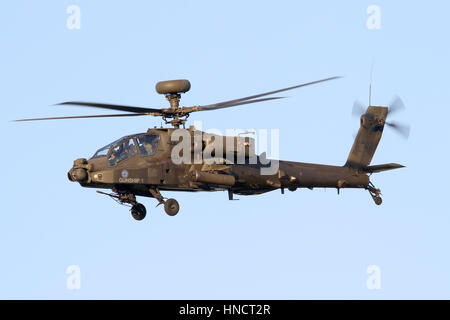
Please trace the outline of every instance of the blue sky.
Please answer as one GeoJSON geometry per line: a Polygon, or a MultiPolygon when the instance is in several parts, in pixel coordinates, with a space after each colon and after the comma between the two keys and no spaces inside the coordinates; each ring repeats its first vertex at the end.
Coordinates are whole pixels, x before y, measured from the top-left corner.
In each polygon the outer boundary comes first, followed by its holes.
{"type": "Polygon", "coordinates": [[[443,1],[414,2],[406,1],[244,1],[124,1],[120,2],[75,0],[67,1],[4,1],[0,9],[0,80],[3,120],[0,130],[4,139],[0,161],[3,201],[0,226],[0,298],[88,299],[95,298],[205,299],[224,298],[246,299],[353,298],[450,298],[449,224],[447,184],[449,74],[448,3],[443,1]],[[412,130],[408,142],[386,129],[372,163],[399,162],[408,168],[374,175],[371,180],[382,190],[384,203],[377,208],[366,191],[304,190],[282,195],[278,192],[228,201],[226,193],[167,193],[163,195],[177,198],[182,208],[176,217],[168,217],[153,199],[140,199],[149,211],[145,221],[134,221],[125,207],[67,180],[67,172],[75,158],[89,157],[100,147],[124,135],[142,131],[161,123],[157,118],[133,118],[20,123],[8,122],[20,118],[102,113],[80,107],[57,107],[52,104],[68,100],[85,100],[154,107],[166,107],[166,100],[154,91],[156,81],[186,77],[192,83],[191,91],[183,96],[182,105],[208,104],[341,74],[343,79],[287,93],[288,99],[192,115],[191,122],[202,120],[204,128],[280,129],[280,159],[341,165],[345,162],[359,124],[350,114],[355,98],[367,102],[370,67],[374,61],[372,103],[385,106],[398,93],[408,109],[394,118],[410,123],[412,130]],[[366,8],[373,3],[381,8],[381,30],[368,30],[366,8]],[[68,291],[66,268],[72,264],[81,267],[81,289],[68,291]],[[81,10],[81,29],[69,30],[66,25],[68,6],[77,5],[81,10]],[[381,271],[381,290],[369,290],[366,285],[369,265],[377,265],[381,271]]]}

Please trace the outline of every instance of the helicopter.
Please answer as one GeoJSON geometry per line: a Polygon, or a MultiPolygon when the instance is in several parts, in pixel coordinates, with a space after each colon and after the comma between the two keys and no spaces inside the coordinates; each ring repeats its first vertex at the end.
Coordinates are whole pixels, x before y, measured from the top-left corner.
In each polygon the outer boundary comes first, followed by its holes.
{"type": "Polygon", "coordinates": [[[183,191],[187,192],[212,191],[227,191],[229,200],[233,200],[234,195],[256,195],[280,189],[283,195],[285,190],[294,191],[305,188],[336,188],[338,193],[342,188],[360,188],[368,191],[376,205],[382,205],[381,190],[376,188],[369,179],[371,174],[404,167],[396,163],[370,165],[372,159],[382,135],[385,124],[405,136],[409,135],[409,127],[393,122],[388,122],[387,117],[394,112],[404,108],[401,98],[397,98],[388,106],[369,106],[365,108],[359,103],[355,102],[352,113],[360,117],[360,126],[346,162],[340,166],[278,160],[273,168],[273,162],[265,154],[255,155],[254,138],[237,136],[227,137],[205,133],[192,126],[185,128],[185,124],[190,114],[194,112],[215,110],[285,98],[272,95],[341,78],[336,76],[272,91],[207,105],[180,106],[181,95],[189,91],[191,87],[190,82],[185,79],[162,81],[156,84],[156,92],[165,96],[170,105],[168,108],[151,108],[92,102],[72,101],[62,102],[57,105],[73,105],[127,112],[123,113],[25,119],[13,120],[18,122],[25,121],[114,117],[153,116],[162,118],[169,127],[153,127],[142,133],[127,135],[97,150],[90,159],[80,158],[75,160],[67,175],[70,182],[78,182],[82,187],[112,190],[108,193],[98,190],[97,192],[111,197],[120,204],[129,206],[133,218],[137,220],[145,219],[147,211],[145,206],[137,201],[137,196],[154,198],[169,216],[175,216],[179,212],[180,206],[177,200],[164,198],[160,191],[183,191]]]}

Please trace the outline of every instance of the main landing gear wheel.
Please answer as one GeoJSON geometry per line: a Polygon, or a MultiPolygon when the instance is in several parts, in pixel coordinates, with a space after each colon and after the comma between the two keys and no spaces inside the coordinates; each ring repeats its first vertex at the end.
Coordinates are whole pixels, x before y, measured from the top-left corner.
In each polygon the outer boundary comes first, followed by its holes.
{"type": "Polygon", "coordinates": [[[179,205],[178,201],[172,198],[170,198],[164,202],[164,208],[166,213],[170,216],[174,216],[178,213],[179,209],[179,205]]]}
{"type": "Polygon", "coordinates": [[[152,196],[153,197],[158,200],[159,204],[157,205],[163,204],[164,206],[165,212],[170,216],[175,216],[179,211],[179,205],[178,201],[172,198],[165,200],[157,188],[150,188],[149,191],[152,196]]]}
{"type": "Polygon", "coordinates": [[[139,221],[142,220],[146,217],[146,210],[145,206],[140,203],[137,203],[133,205],[130,211],[131,211],[132,216],[134,219],[139,221]]]}

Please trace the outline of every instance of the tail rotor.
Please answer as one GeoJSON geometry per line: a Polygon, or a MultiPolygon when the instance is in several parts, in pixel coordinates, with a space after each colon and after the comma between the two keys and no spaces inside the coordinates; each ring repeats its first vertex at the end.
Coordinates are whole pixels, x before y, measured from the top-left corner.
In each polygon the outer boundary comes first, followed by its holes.
{"type": "MultiPolygon", "coordinates": [[[[394,132],[400,135],[403,139],[408,139],[410,132],[411,128],[409,124],[397,121],[393,121],[389,120],[393,114],[397,113],[406,109],[404,104],[401,98],[397,95],[393,97],[393,98],[388,106],[388,110],[387,119],[385,123],[386,126],[394,130],[394,132]]],[[[359,118],[366,113],[366,109],[361,101],[357,100],[353,103],[352,112],[352,116],[359,118]]]]}

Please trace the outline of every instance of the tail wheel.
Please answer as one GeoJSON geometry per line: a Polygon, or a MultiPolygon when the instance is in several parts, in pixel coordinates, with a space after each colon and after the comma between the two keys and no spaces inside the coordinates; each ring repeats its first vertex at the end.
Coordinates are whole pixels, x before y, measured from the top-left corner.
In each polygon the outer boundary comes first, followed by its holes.
{"type": "Polygon", "coordinates": [[[139,203],[135,203],[137,204],[133,205],[130,211],[131,211],[132,216],[134,219],[139,221],[144,219],[146,215],[146,210],[145,206],[139,203]]]}
{"type": "Polygon", "coordinates": [[[366,189],[368,189],[368,190],[376,205],[381,205],[382,203],[381,193],[380,189],[375,188],[375,187],[370,181],[369,184],[366,189]]]}
{"type": "Polygon", "coordinates": [[[164,208],[166,213],[170,216],[174,216],[178,213],[179,209],[179,205],[178,201],[172,198],[169,199],[164,202],[164,208]]]}
{"type": "Polygon", "coordinates": [[[373,198],[376,205],[381,205],[382,203],[382,198],[379,196],[377,196],[373,198]]]}

